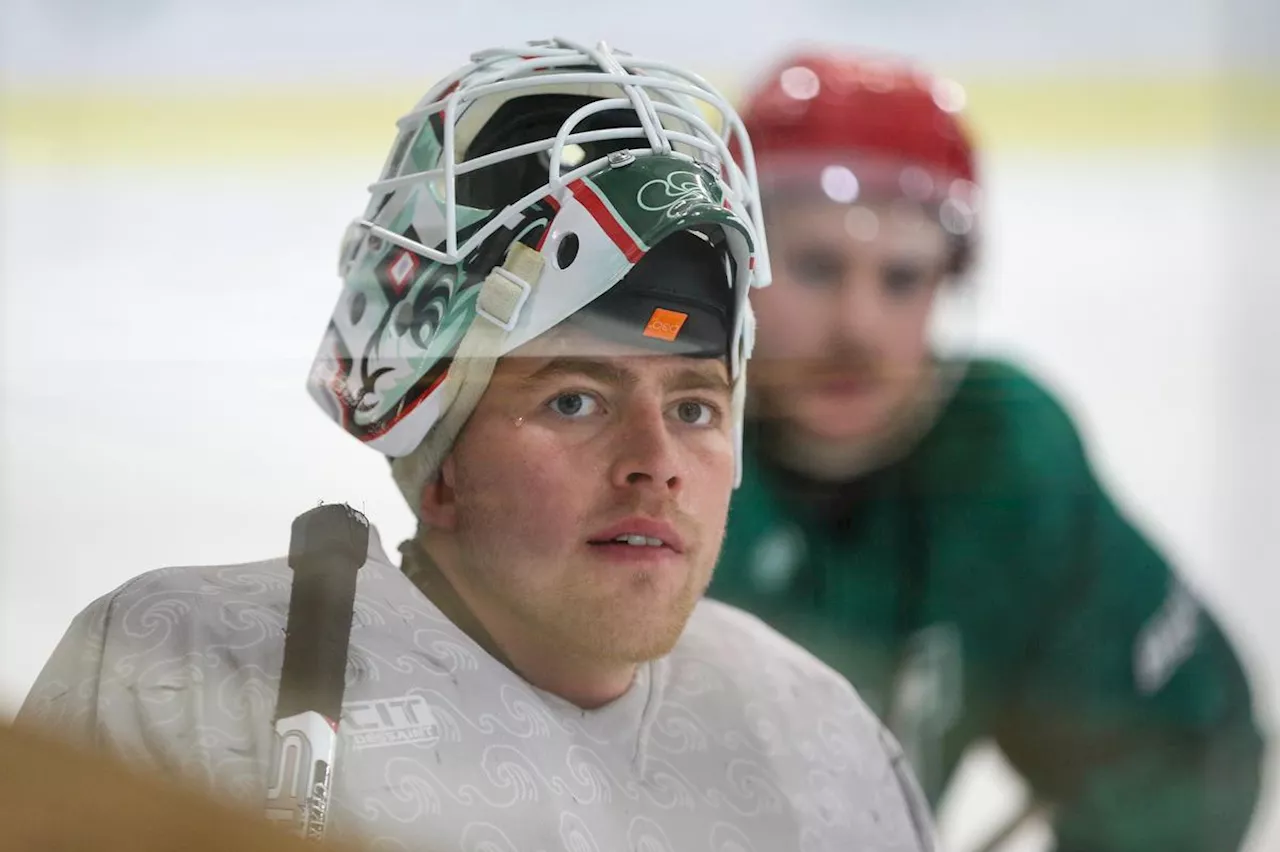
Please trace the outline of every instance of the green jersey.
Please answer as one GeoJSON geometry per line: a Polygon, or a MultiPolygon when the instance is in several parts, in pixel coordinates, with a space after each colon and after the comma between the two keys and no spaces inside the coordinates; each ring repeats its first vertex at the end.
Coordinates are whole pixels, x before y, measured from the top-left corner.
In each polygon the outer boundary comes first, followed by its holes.
{"type": "Polygon", "coordinates": [[[1211,617],[1152,545],[1124,518],[1094,477],[1070,418],[1045,390],[1024,374],[1000,362],[976,361],[931,429],[905,458],[851,481],[833,484],[810,481],[771,463],[761,426],[748,429],[743,483],[733,499],[726,542],[709,594],[755,613],[846,675],[897,733],[935,805],[968,745],[993,738],[1042,802],[1052,804],[1059,852],[1196,852],[1238,849],[1258,796],[1263,742],[1255,725],[1249,686],[1232,649],[1211,617]]]}

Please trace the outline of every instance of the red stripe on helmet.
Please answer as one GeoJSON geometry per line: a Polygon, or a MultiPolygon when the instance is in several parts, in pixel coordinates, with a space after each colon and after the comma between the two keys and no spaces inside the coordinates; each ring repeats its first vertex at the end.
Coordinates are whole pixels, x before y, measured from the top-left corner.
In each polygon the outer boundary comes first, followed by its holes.
{"type": "Polygon", "coordinates": [[[568,185],[571,192],[600,226],[605,233],[631,263],[637,262],[645,252],[622,225],[590,184],[586,183],[583,179],[579,179],[568,185]]]}

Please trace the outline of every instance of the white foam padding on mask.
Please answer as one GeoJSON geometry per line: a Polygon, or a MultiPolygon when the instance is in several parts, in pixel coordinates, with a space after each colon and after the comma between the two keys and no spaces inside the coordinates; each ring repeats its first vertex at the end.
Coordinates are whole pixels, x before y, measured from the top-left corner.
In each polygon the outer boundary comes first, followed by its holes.
{"type": "MultiPolygon", "coordinates": [[[[392,477],[419,521],[423,487],[436,475],[466,422],[474,411],[489,384],[508,330],[477,315],[460,342],[447,375],[438,391],[444,399],[441,417],[415,450],[406,456],[391,460],[392,477]]],[[[478,301],[485,300],[496,309],[490,312],[514,323],[514,315],[499,313],[503,306],[513,307],[520,294],[532,291],[542,274],[544,259],[540,253],[518,241],[510,246],[503,268],[508,275],[525,286],[491,272],[484,283],[478,301]]]]}

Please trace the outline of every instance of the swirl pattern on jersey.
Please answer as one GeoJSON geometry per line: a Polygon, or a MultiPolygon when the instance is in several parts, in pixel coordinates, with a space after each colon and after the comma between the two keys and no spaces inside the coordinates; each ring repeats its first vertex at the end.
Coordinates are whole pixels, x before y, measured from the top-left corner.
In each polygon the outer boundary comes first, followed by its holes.
{"type": "MultiPolygon", "coordinates": [[[[631,691],[605,708],[584,712],[532,687],[487,654],[441,614],[385,556],[375,533],[359,576],[333,801],[334,833],[358,837],[376,850],[464,850],[468,852],[774,852],[778,850],[916,852],[933,849],[917,828],[926,809],[904,776],[899,751],[845,681],[804,651],[743,612],[704,600],[671,655],[641,667],[631,691]]],[[[36,684],[20,716],[108,747],[129,759],[197,779],[256,808],[263,802],[291,579],[281,559],[244,565],[163,569],[142,575],[91,605],[76,619],[36,684]]]]}

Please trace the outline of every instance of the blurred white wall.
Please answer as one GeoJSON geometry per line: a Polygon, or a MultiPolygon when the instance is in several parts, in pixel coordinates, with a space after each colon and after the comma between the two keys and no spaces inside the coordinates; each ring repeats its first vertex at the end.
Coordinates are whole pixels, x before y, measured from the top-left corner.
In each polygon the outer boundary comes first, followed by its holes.
{"type": "Polygon", "coordinates": [[[577,0],[446,2],[439,0],[308,0],[226,0],[218,4],[164,0],[5,0],[5,49],[0,69],[31,78],[83,80],[89,75],[142,81],[166,74],[226,81],[268,75],[275,79],[414,77],[478,46],[556,35],[616,42],[636,52],[656,53],[735,73],[753,68],[757,59],[803,37],[875,45],[917,54],[944,65],[1010,69],[1083,68],[1210,71],[1226,63],[1241,67],[1274,62],[1280,11],[1268,0],[1189,0],[1175,4],[1154,0],[1076,0],[1068,4],[1037,0],[906,0],[895,4],[864,0],[797,0],[781,6],[771,0],[710,0],[703,2],[590,3],[577,0]]]}
{"type": "MultiPolygon", "coordinates": [[[[617,46],[689,65],[733,89],[761,62],[799,40],[868,45],[910,53],[966,82],[985,149],[989,212],[982,338],[985,346],[1024,359],[1075,411],[1102,476],[1125,508],[1156,537],[1223,617],[1254,674],[1270,726],[1280,705],[1280,631],[1271,612],[1277,598],[1280,362],[1272,336],[1280,310],[1280,262],[1272,245],[1280,213],[1279,5],[1266,0],[1015,2],[792,0],[778,18],[773,0],[603,4],[427,3],[405,0],[185,3],[156,0],[3,0],[0,4],[0,703],[0,719],[12,714],[73,614],[135,574],[161,565],[247,560],[283,553],[292,516],[321,500],[345,500],[368,510],[390,546],[411,532],[411,521],[381,462],[327,422],[302,391],[302,380],[337,291],[336,241],[382,161],[397,110],[472,49],[552,34],[608,39],[617,46]]],[[[1254,848],[1280,849],[1280,808],[1268,808],[1254,848]]],[[[971,839],[973,820],[948,821],[952,836],[971,839]]],[[[974,789],[995,790],[989,755],[974,789]]]]}

